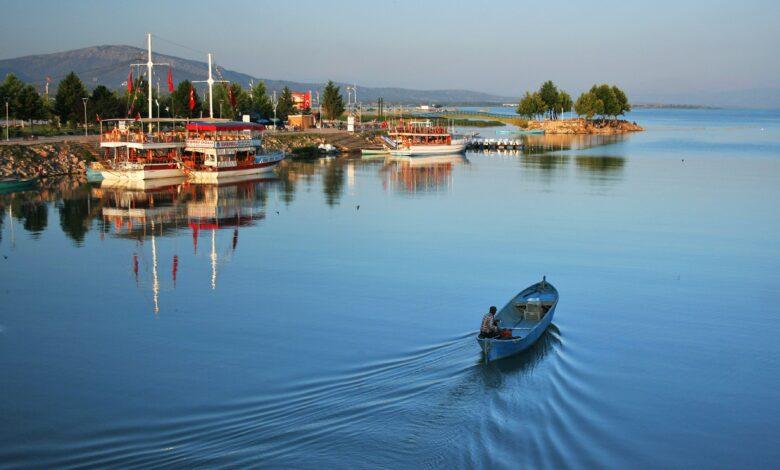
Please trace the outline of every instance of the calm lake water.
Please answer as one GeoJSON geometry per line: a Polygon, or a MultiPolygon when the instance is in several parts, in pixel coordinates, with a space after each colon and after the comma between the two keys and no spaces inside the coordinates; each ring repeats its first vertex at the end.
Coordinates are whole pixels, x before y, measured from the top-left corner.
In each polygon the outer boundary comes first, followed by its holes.
{"type": "MultiPolygon", "coordinates": [[[[116,189],[69,180],[48,181],[42,191],[0,196],[0,466],[256,466],[298,468],[612,467],[773,467],[780,463],[780,317],[780,112],[718,110],[633,112],[648,131],[614,140],[547,138],[547,154],[475,153],[429,161],[341,160],[288,164],[275,179],[215,187],[167,183],[141,190],[116,189]],[[534,348],[521,356],[484,365],[475,338],[481,316],[491,304],[500,305],[544,274],[562,293],[553,325],[534,348]]],[[[486,137],[496,129],[478,129],[486,137]]]]}

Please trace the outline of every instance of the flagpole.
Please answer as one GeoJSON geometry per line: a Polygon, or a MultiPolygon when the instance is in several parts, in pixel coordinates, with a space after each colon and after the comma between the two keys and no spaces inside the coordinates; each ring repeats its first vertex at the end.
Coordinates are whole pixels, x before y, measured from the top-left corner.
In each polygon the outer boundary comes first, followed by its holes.
{"type": "MultiPolygon", "coordinates": [[[[148,57],[147,67],[148,77],[148,116],[150,120],[153,119],[153,108],[152,95],[153,87],[152,82],[153,66],[154,64],[152,60],[152,44],[151,33],[147,33],[148,57]]],[[[152,126],[151,121],[148,126],[148,130],[151,134],[152,126]]]]}

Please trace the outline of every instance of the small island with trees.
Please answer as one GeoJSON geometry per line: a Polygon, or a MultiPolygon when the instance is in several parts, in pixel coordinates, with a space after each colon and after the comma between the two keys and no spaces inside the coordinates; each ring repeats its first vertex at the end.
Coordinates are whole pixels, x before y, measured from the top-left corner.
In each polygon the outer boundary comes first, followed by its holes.
{"type": "Polygon", "coordinates": [[[617,118],[632,110],[626,95],[619,87],[606,84],[593,85],[590,90],[581,94],[574,103],[567,92],[561,90],[551,81],[545,81],[536,92],[526,92],[519,103],[516,112],[527,120],[525,128],[529,130],[541,130],[549,134],[612,134],[641,131],[645,130],[634,122],[617,118]],[[562,119],[565,114],[573,111],[580,117],[576,118],[562,119]]]}

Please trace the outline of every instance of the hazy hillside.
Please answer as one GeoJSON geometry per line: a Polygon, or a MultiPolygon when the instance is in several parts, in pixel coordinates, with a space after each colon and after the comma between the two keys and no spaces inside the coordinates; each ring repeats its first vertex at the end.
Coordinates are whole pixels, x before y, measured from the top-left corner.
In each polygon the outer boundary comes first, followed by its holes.
{"type": "MultiPolygon", "coordinates": [[[[0,77],[12,71],[23,80],[35,84],[42,90],[47,75],[53,78],[52,87],[56,88],[56,83],[70,71],[75,71],[90,88],[102,83],[112,89],[121,87],[122,82],[126,80],[130,63],[145,63],[145,51],[135,47],[119,45],[105,45],[56,53],[0,60],[0,77]]],[[[505,102],[513,99],[469,90],[418,90],[398,88],[378,88],[364,87],[358,84],[358,98],[364,102],[373,101],[382,96],[386,102],[421,103],[428,102],[443,103],[466,102],[505,102]]],[[[173,64],[175,81],[186,80],[204,80],[207,74],[207,63],[160,54],[156,54],[155,62],[165,62],[173,64]]],[[[316,83],[306,83],[260,78],[229,70],[222,70],[222,74],[225,79],[247,86],[250,80],[264,80],[270,90],[280,90],[285,86],[299,91],[321,88],[324,84],[316,83]]],[[[160,74],[161,86],[165,87],[165,74],[160,74]]]]}

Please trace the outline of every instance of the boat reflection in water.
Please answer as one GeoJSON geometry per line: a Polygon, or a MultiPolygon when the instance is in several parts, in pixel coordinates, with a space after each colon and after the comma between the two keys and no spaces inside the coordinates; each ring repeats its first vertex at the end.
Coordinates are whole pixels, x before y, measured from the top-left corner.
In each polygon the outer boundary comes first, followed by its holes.
{"type": "MultiPolygon", "coordinates": [[[[158,237],[177,236],[185,230],[192,233],[193,256],[197,256],[199,240],[204,232],[210,235],[209,260],[211,271],[209,283],[211,289],[216,289],[218,268],[220,262],[217,246],[218,231],[231,230],[230,253],[236,252],[240,227],[252,226],[264,218],[268,187],[276,182],[275,178],[259,179],[255,176],[247,176],[242,179],[238,178],[232,182],[215,185],[185,184],[181,178],[140,181],[103,181],[99,187],[93,188],[91,195],[101,201],[104,227],[113,227],[113,234],[118,237],[137,240],[140,248],[148,238],[151,246],[151,288],[153,295],[153,309],[155,313],[159,312],[159,296],[160,290],[158,237]]],[[[175,252],[170,256],[172,285],[175,289],[180,255],[175,252]]],[[[139,253],[134,251],[132,264],[137,284],[139,273],[139,253]]]]}
{"type": "Polygon", "coordinates": [[[470,163],[462,153],[453,155],[425,157],[391,157],[387,158],[381,172],[383,176],[383,187],[401,193],[411,194],[443,191],[452,189],[452,170],[457,165],[466,165],[470,163]]]}

